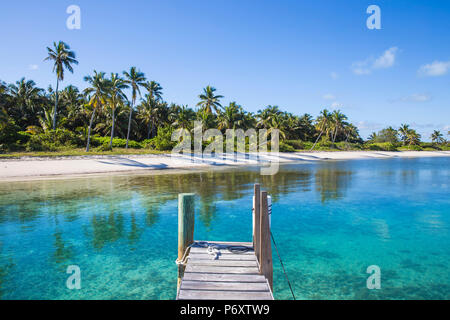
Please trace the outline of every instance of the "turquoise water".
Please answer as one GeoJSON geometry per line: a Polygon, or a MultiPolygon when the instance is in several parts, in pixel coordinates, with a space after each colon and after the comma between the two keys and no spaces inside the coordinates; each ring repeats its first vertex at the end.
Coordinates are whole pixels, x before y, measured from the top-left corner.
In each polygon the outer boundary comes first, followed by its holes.
{"type": "MultiPolygon", "coordinates": [[[[273,198],[272,229],[298,299],[450,299],[450,158],[438,158],[337,161],[283,165],[276,176],[260,176],[257,169],[231,169],[183,174],[112,176],[65,180],[0,183],[0,299],[174,299],[176,291],[177,217],[177,195],[181,192],[197,193],[195,238],[205,240],[251,241],[251,199],[254,183],[258,181],[273,198]],[[78,265],[81,270],[81,290],[66,289],[66,270],[68,265],[78,265]],[[366,285],[368,265],[378,265],[381,270],[381,290],[368,290],[366,285]]],[[[291,299],[290,293],[274,251],[274,294],[277,299],[291,299]]]]}

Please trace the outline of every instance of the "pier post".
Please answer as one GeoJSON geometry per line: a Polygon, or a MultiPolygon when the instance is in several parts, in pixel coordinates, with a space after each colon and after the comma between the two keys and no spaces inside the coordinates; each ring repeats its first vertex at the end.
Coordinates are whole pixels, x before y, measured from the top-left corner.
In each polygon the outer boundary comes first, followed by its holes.
{"type": "Polygon", "coordinates": [[[267,191],[261,191],[260,208],[260,273],[265,276],[268,281],[270,287],[273,293],[273,264],[272,257],[271,240],[270,229],[268,201],[267,191]]]}
{"type": "Polygon", "coordinates": [[[254,187],[254,201],[253,206],[254,210],[253,215],[253,241],[254,251],[256,255],[258,263],[260,263],[259,255],[260,253],[260,184],[255,184],[254,187]]]}
{"type": "MultiPolygon", "coordinates": [[[[178,195],[178,260],[182,260],[187,248],[193,243],[194,239],[194,233],[195,209],[194,203],[195,195],[192,193],[184,193],[178,195]]],[[[179,287],[184,274],[185,266],[179,263],[178,267],[178,271],[177,292],[179,289],[179,287]]]]}

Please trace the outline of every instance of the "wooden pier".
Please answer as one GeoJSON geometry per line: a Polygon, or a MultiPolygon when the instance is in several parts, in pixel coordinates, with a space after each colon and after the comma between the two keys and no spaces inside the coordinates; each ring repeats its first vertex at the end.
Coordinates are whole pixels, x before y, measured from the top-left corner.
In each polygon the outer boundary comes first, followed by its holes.
{"type": "Polygon", "coordinates": [[[177,300],[273,300],[273,272],[268,201],[267,192],[261,192],[259,184],[255,184],[254,189],[253,216],[253,242],[194,241],[194,194],[179,194],[178,219],[179,226],[178,237],[178,277],[177,300]]]}

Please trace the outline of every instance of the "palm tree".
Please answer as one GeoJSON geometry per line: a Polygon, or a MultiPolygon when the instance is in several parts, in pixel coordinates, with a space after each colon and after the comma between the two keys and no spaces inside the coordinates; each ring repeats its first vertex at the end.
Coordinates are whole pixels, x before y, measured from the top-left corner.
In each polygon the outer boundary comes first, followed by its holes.
{"type": "Polygon", "coordinates": [[[181,107],[177,106],[178,111],[177,112],[176,119],[172,124],[174,127],[184,129],[189,129],[191,126],[192,109],[189,109],[187,106],[183,105],[181,107]]]}
{"type": "Polygon", "coordinates": [[[405,145],[408,135],[409,131],[411,130],[407,124],[402,124],[398,131],[401,136],[401,140],[402,140],[405,145]]]}
{"type": "Polygon", "coordinates": [[[313,150],[323,133],[326,132],[327,137],[330,129],[331,117],[331,115],[326,108],[325,110],[322,110],[319,117],[318,117],[316,121],[316,126],[320,129],[320,133],[315,142],[311,148],[311,150],[313,150]]]}
{"type": "Polygon", "coordinates": [[[360,140],[361,140],[359,134],[358,128],[354,125],[350,123],[351,124],[346,125],[344,129],[344,131],[346,135],[346,140],[344,141],[348,142],[351,138],[351,141],[360,140]]]}
{"type": "Polygon", "coordinates": [[[98,72],[94,70],[94,75],[84,77],[84,80],[90,84],[90,87],[86,88],[84,92],[89,98],[88,105],[94,108],[93,109],[89,124],[88,134],[87,139],[86,152],[89,152],[90,139],[90,135],[95,114],[97,109],[102,107],[105,103],[109,85],[108,81],[104,78],[105,74],[104,72],[98,72]]]}
{"type": "Polygon", "coordinates": [[[36,87],[36,83],[32,80],[26,80],[24,77],[14,84],[10,84],[8,87],[9,96],[12,101],[12,107],[9,108],[10,115],[14,118],[18,120],[20,125],[22,126],[30,122],[30,119],[33,118],[37,111],[36,105],[39,103],[42,97],[41,94],[44,91],[41,89],[36,87]]]}
{"type": "Polygon", "coordinates": [[[281,113],[281,112],[278,107],[279,106],[274,106],[268,105],[265,109],[261,110],[258,110],[257,117],[259,119],[257,123],[257,126],[261,128],[269,129],[270,128],[270,124],[273,116],[281,113]]]}
{"type": "Polygon", "coordinates": [[[218,118],[218,130],[230,129],[234,129],[237,127],[241,127],[242,123],[244,119],[244,113],[241,106],[239,106],[236,102],[232,102],[224,108],[224,111],[219,113],[218,118]]]}
{"type": "Polygon", "coordinates": [[[120,78],[117,73],[111,73],[111,77],[109,81],[108,103],[110,107],[111,111],[112,121],[111,134],[109,146],[111,149],[114,135],[115,119],[115,112],[118,105],[127,99],[125,95],[122,90],[129,88],[124,79],[120,78]]]}
{"type": "Polygon", "coordinates": [[[141,103],[138,108],[138,118],[142,120],[147,126],[148,128],[147,139],[150,139],[150,134],[154,131],[154,127],[156,122],[158,102],[149,94],[146,94],[144,99],[141,103]]]}
{"type": "Polygon", "coordinates": [[[417,133],[414,129],[410,129],[407,134],[407,136],[405,142],[409,144],[407,145],[418,145],[420,142],[421,135],[417,133]]]}
{"type": "Polygon", "coordinates": [[[269,129],[268,129],[266,134],[268,135],[272,133],[276,130],[280,131],[279,132],[279,135],[285,139],[286,138],[285,127],[285,119],[284,119],[282,114],[275,114],[271,117],[271,121],[269,125],[269,129]]]}
{"type": "Polygon", "coordinates": [[[444,143],[445,141],[445,140],[442,133],[440,131],[436,130],[435,129],[431,136],[432,142],[439,144],[444,143]]]}
{"type": "Polygon", "coordinates": [[[201,101],[197,103],[197,106],[201,106],[206,112],[212,114],[212,110],[213,110],[217,113],[220,107],[221,108],[222,107],[219,101],[224,97],[220,95],[216,95],[213,93],[217,90],[215,88],[208,85],[207,87],[203,89],[203,94],[200,94],[199,97],[201,101]]]}
{"type": "Polygon", "coordinates": [[[50,60],[54,61],[53,72],[56,72],[57,77],[55,105],[53,117],[53,129],[56,130],[56,119],[58,103],[58,93],[59,81],[64,81],[64,69],[66,69],[73,73],[73,69],[72,64],[78,64],[78,60],[77,62],[74,51],[70,51],[70,47],[65,43],[59,40],[59,43],[53,42],[53,48],[47,47],[48,55],[43,61],[50,60]]]}
{"type": "Polygon", "coordinates": [[[151,98],[152,99],[156,99],[154,100],[158,101],[162,100],[162,89],[163,89],[160,85],[160,84],[154,81],[148,81],[143,85],[147,90],[151,98]]]}
{"type": "Polygon", "coordinates": [[[336,140],[336,139],[338,132],[343,130],[344,126],[345,126],[348,124],[344,121],[347,120],[347,116],[340,112],[340,110],[334,110],[331,116],[332,124],[334,130],[334,134],[332,138],[333,144],[336,140]]]}
{"type": "Polygon", "coordinates": [[[136,67],[131,67],[129,72],[123,71],[123,73],[126,79],[125,81],[130,85],[132,92],[132,96],[130,110],[128,126],[126,145],[126,148],[128,148],[128,144],[130,132],[131,127],[132,113],[137,96],[137,92],[141,97],[140,88],[141,87],[145,85],[145,81],[146,79],[144,73],[141,72],[136,69],[136,67]]]}

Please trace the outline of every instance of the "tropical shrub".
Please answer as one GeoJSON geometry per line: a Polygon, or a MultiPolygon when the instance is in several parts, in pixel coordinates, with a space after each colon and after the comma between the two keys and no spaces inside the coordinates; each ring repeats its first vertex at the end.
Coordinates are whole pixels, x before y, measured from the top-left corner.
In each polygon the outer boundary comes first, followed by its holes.
{"type": "Polygon", "coordinates": [[[30,135],[29,139],[26,144],[27,151],[54,151],[61,147],[80,147],[84,145],[84,142],[82,138],[74,133],[66,129],[57,129],[55,130],[49,130],[38,134],[30,135]]]}
{"type": "MultiPolygon", "coordinates": [[[[110,141],[110,137],[101,137],[96,135],[92,137],[92,145],[95,146],[108,146],[108,148],[102,151],[110,150],[109,145],[110,141]]],[[[114,138],[113,139],[112,144],[112,148],[125,148],[126,146],[126,139],[114,138]]],[[[129,140],[128,145],[129,148],[140,149],[144,147],[144,144],[133,140],[129,140]]]]}
{"type": "Polygon", "coordinates": [[[0,124],[0,150],[5,151],[18,149],[21,141],[22,136],[19,132],[20,128],[12,121],[11,120],[0,124]]]}
{"type": "Polygon", "coordinates": [[[293,148],[293,149],[298,150],[304,150],[305,148],[305,143],[303,141],[299,140],[286,140],[285,143],[293,148]]]}
{"type": "Polygon", "coordinates": [[[282,142],[280,142],[279,145],[279,151],[282,152],[295,152],[295,148],[290,145],[286,143],[282,142]]]}
{"type": "Polygon", "coordinates": [[[161,151],[168,151],[173,149],[177,143],[177,141],[173,141],[171,140],[173,129],[174,128],[170,126],[166,126],[161,128],[160,129],[159,127],[157,136],[151,139],[145,140],[146,141],[145,146],[149,148],[161,151]]]}
{"type": "Polygon", "coordinates": [[[398,148],[398,150],[403,151],[421,151],[423,150],[421,146],[417,145],[406,145],[408,146],[403,146],[398,148]]]}

